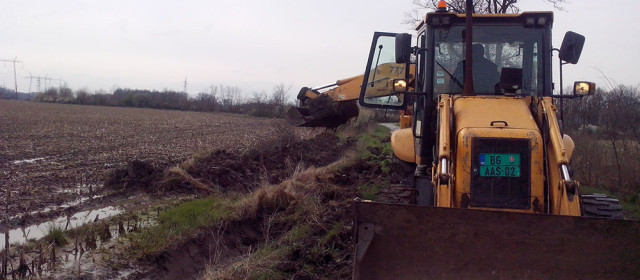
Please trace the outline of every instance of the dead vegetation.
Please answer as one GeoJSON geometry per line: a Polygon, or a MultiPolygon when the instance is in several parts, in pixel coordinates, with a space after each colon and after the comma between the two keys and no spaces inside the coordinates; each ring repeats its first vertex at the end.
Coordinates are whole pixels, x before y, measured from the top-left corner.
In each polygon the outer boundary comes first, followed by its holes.
{"type": "MultiPolygon", "coordinates": [[[[217,205],[228,205],[232,211],[225,213],[224,218],[213,219],[211,223],[185,238],[175,239],[163,248],[156,248],[143,258],[151,269],[137,276],[164,279],[171,279],[179,276],[200,274],[202,279],[349,279],[351,275],[352,244],[351,237],[352,226],[351,203],[354,198],[366,196],[365,186],[374,182],[380,185],[380,189],[367,191],[376,199],[386,200],[384,182],[390,182],[389,176],[381,171],[382,166],[376,162],[367,160],[353,150],[339,161],[326,166],[302,168],[302,163],[286,180],[273,184],[264,179],[261,185],[248,192],[239,192],[235,189],[220,188],[205,200],[215,200],[217,205]]],[[[383,157],[381,148],[366,152],[375,157],[383,157]]],[[[214,171],[216,164],[206,160],[200,162],[214,171]]],[[[384,137],[388,138],[388,134],[377,133],[378,141],[384,144],[384,137]]],[[[316,150],[322,154],[327,151],[316,150]]]]}
{"type": "Polygon", "coordinates": [[[202,279],[345,279],[350,277],[351,269],[351,227],[350,202],[359,195],[357,188],[350,185],[336,185],[337,178],[345,175],[340,173],[340,166],[346,164],[347,160],[330,166],[317,168],[313,167],[297,172],[290,178],[277,185],[265,185],[237,200],[233,203],[232,212],[226,219],[216,221],[210,226],[200,230],[198,234],[167,247],[152,258],[146,257],[157,265],[146,275],[157,279],[172,279],[181,275],[191,275],[202,274],[202,279]],[[186,265],[187,260],[192,263],[186,265]]]}

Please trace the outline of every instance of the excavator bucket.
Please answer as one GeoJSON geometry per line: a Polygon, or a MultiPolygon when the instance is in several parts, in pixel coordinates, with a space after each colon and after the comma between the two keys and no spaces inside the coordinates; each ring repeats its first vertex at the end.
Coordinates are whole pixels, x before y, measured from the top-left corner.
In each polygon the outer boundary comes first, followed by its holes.
{"type": "Polygon", "coordinates": [[[359,110],[356,100],[344,101],[337,102],[332,100],[328,95],[320,95],[319,97],[309,100],[305,107],[291,107],[285,117],[288,123],[295,126],[306,127],[318,127],[335,128],[358,116],[359,110]]]}
{"type": "Polygon", "coordinates": [[[286,121],[291,125],[295,126],[299,126],[302,127],[307,126],[308,122],[308,118],[310,117],[309,109],[305,107],[298,107],[292,106],[287,112],[285,116],[286,121]]]}
{"type": "Polygon", "coordinates": [[[354,228],[355,251],[354,256],[354,279],[571,279],[638,279],[640,275],[640,221],[557,216],[445,208],[365,202],[354,202],[355,221],[354,228]]]}

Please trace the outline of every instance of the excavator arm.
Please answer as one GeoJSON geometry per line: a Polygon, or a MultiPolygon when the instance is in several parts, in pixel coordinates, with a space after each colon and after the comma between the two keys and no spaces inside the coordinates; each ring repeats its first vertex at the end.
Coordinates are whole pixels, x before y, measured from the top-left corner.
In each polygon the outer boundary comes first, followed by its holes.
{"type": "Polygon", "coordinates": [[[339,126],[358,116],[359,110],[356,103],[359,96],[363,75],[340,80],[332,84],[314,88],[303,87],[298,94],[299,106],[290,108],[286,116],[286,120],[291,124],[295,126],[308,127],[321,127],[334,128],[339,126]]]}
{"type": "Polygon", "coordinates": [[[310,99],[318,98],[320,95],[325,94],[335,101],[347,101],[359,99],[360,87],[362,83],[363,75],[359,75],[345,79],[339,80],[332,84],[327,85],[314,88],[303,87],[300,91],[297,97],[300,101],[301,105],[305,104],[310,99]],[[319,91],[327,88],[331,88],[323,92],[319,91]]]}

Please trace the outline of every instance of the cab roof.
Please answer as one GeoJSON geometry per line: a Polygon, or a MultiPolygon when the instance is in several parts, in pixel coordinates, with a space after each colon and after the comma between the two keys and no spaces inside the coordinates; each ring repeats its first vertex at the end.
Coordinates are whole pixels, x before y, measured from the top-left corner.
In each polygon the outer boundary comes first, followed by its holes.
{"type": "MultiPolygon", "coordinates": [[[[528,25],[535,26],[547,26],[552,27],[553,21],[553,12],[549,11],[541,11],[537,12],[526,12],[515,14],[472,14],[474,24],[481,23],[479,24],[520,23],[526,26],[528,25]]],[[[466,15],[447,12],[431,12],[426,15],[424,19],[416,28],[416,30],[420,30],[425,27],[425,25],[454,25],[464,24],[465,22],[466,15]]]]}

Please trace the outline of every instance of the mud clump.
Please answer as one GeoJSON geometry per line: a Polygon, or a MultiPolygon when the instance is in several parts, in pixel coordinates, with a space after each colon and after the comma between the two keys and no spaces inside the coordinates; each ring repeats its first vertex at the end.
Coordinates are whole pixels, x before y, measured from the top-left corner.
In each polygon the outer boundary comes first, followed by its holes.
{"type": "Polygon", "coordinates": [[[308,101],[309,113],[309,117],[305,126],[313,127],[322,126],[320,127],[335,128],[353,119],[359,116],[359,108],[356,100],[336,102],[328,95],[322,95],[317,98],[308,101]]]}
{"type": "Polygon", "coordinates": [[[343,155],[343,152],[353,141],[342,141],[335,135],[331,133],[323,133],[313,138],[299,141],[288,139],[260,147],[241,154],[221,150],[214,152],[209,155],[184,168],[184,173],[177,177],[171,176],[158,184],[156,188],[166,191],[188,191],[196,188],[201,190],[205,186],[221,192],[237,192],[244,193],[249,192],[264,184],[278,184],[298,171],[311,166],[317,167],[327,165],[337,160],[343,155]]]}
{"type": "Polygon", "coordinates": [[[126,163],[128,167],[114,170],[108,177],[105,182],[105,187],[112,189],[142,189],[149,190],[155,181],[156,182],[162,173],[162,170],[145,161],[135,160],[126,163]]]}
{"type": "Polygon", "coordinates": [[[140,190],[151,193],[182,192],[190,193],[197,192],[232,192],[247,193],[257,188],[263,184],[278,184],[298,171],[311,166],[323,166],[331,163],[342,157],[344,151],[354,140],[341,140],[334,134],[326,132],[309,139],[296,140],[291,136],[281,137],[280,141],[271,142],[243,153],[226,150],[217,150],[205,156],[195,156],[181,164],[164,170],[148,162],[136,160],[128,162],[127,167],[114,170],[105,181],[105,186],[111,189],[127,191],[140,190]]]}

